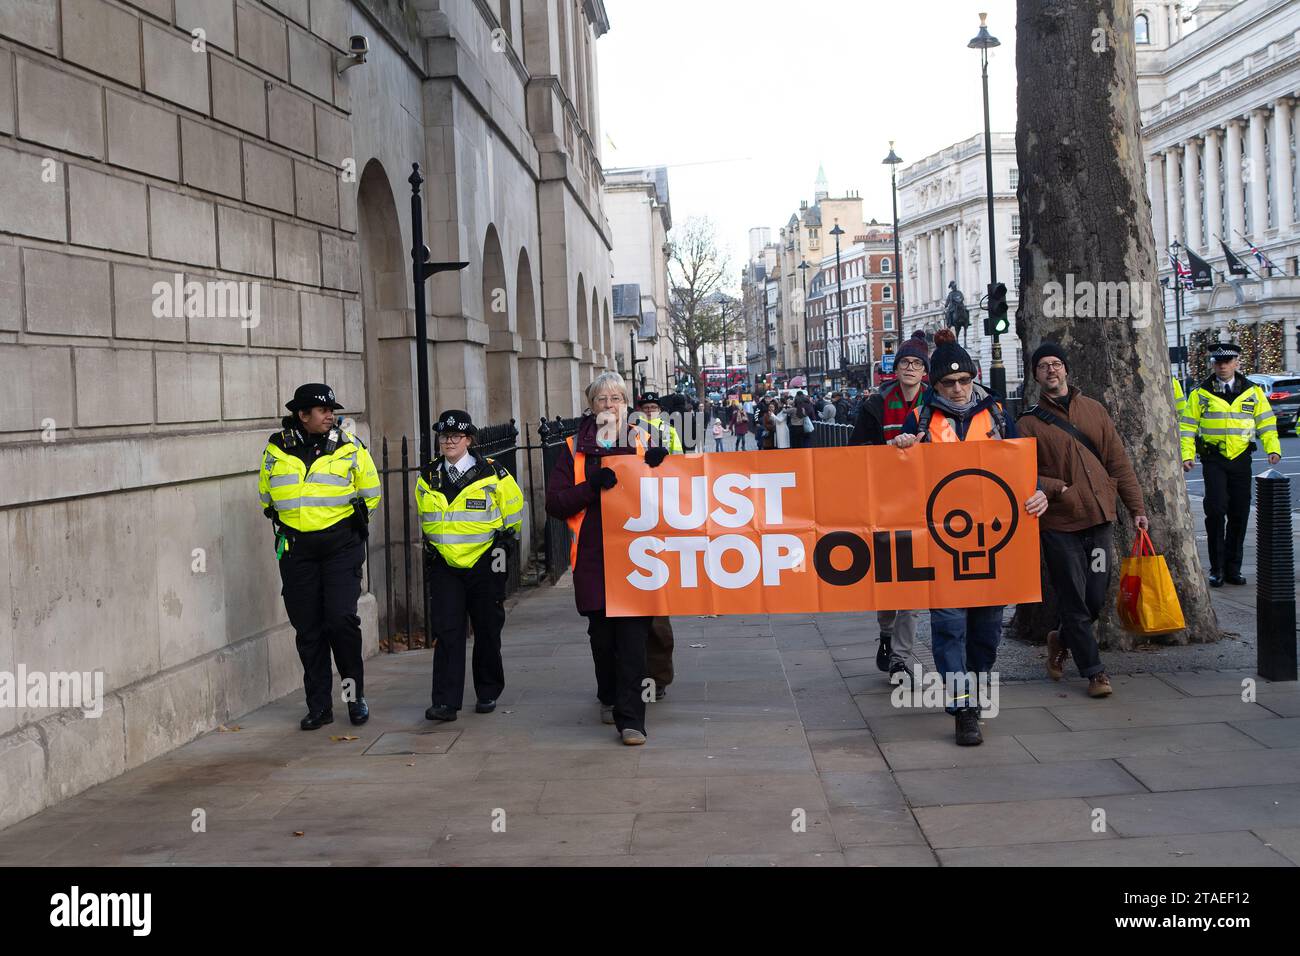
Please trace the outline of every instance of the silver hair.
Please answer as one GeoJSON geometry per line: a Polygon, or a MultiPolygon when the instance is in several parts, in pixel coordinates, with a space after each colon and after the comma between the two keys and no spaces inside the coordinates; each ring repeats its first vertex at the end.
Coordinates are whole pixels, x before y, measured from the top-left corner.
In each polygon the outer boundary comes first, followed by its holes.
{"type": "Polygon", "coordinates": [[[626,382],[622,375],[614,371],[606,371],[595,377],[585,390],[585,395],[590,408],[597,394],[608,387],[617,387],[622,393],[625,399],[629,404],[631,400],[626,382]]]}

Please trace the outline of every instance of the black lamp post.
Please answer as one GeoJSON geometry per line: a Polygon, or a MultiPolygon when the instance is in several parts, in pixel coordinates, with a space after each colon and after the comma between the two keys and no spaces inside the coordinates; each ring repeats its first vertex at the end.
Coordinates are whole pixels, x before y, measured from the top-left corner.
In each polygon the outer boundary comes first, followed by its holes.
{"type": "Polygon", "coordinates": [[[901,261],[897,205],[896,168],[902,161],[896,154],[894,150],[894,141],[890,141],[890,150],[888,156],[881,163],[891,165],[891,189],[893,205],[894,259],[894,289],[895,311],[897,323],[895,327],[901,331],[903,314],[903,297],[901,291],[900,279],[901,261]]]}
{"type": "MultiPolygon", "coordinates": [[[[980,13],[981,24],[978,33],[968,44],[968,48],[979,49],[981,53],[983,89],[988,223],[990,258],[990,282],[988,287],[989,297],[992,302],[994,289],[997,284],[997,253],[995,233],[994,192],[991,151],[991,136],[988,87],[988,51],[1000,45],[1000,41],[989,33],[986,25],[987,13],[980,13]]],[[[1006,390],[1006,372],[1003,364],[999,333],[993,328],[991,382],[992,391],[1005,398],[1006,390]]]]}
{"type": "Polygon", "coordinates": [[[807,377],[811,378],[812,366],[810,345],[811,341],[808,320],[806,272],[810,267],[805,259],[801,259],[801,264],[797,267],[800,272],[802,288],[802,308],[805,337],[805,360],[807,368],[807,377]]]}
{"type": "Polygon", "coordinates": [[[845,233],[838,225],[837,218],[830,234],[835,237],[836,262],[837,274],[837,307],[839,330],[839,357],[838,366],[841,377],[840,387],[844,387],[847,383],[844,318],[843,313],[842,274],[840,263],[840,236],[845,233]]]}

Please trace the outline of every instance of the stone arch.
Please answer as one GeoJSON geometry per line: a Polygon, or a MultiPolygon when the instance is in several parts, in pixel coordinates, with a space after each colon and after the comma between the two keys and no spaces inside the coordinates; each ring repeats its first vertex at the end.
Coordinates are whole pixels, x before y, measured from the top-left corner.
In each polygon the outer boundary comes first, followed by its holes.
{"type": "Polygon", "coordinates": [[[488,327],[489,339],[486,354],[486,423],[496,425],[518,417],[516,406],[518,367],[517,360],[518,340],[512,327],[509,289],[500,241],[495,225],[490,224],[485,235],[482,254],[482,298],[483,318],[488,327]]]}
{"type": "Polygon", "coordinates": [[[576,307],[576,339],[579,362],[579,388],[583,389],[592,380],[592,352],[591,326],[586,295],[586,284],[583,276],[579,274],[577,282],[576,307]]]}
{"type": "Polygon", "coordinates": [[[605,363],[604,356],[607,354],[605,328],[601,320],[599,297],[598,291],[593,287],[591,294],[591,304],[590,319],[593,329],[592,337],[593,341],[593,349],[599,357],[597,361],[605,363]]]}
{"type": "Polygon", "coordinates": [[[612,320],[609,300],[607,296],[603,301],[602,312],[602,322],[608,344],[607,355],[607,361],[610,369],[617,370],[618,366],[617,355],[619,345],[612,320]]]}
{"type": "MultiPolygon", "coordinates": [[[[379,160],[373,158],[363,167],[357,190],[357,227],[360,274],[361,333],[365,387],[364,412],[370,427],[368,442],[377,466],[382,467],[384,442],[387,437],[390,466],[399,468],[402,436],[408,437],[411,462],[418,458],[418,429],[414,393],[415,340],[407,330],[413,329],[413,287],[390,177],[379,160]]],[[[383,505],[395,516],[395,531],[386,556],[380,535],[372,535],[368,589],[379,596],[380,634],[393,632],[384,595],[391,586],[395,622],[406,620],[405,596],[421,594],[419,561],[413,564],[410,587],[406,583],[400,497],[383,505]]],[[[418,624],[423,618],[422,601],[412,598],[411,620],[418,624]]],[[[347,415],[363,404],[344,395],[347,415]]],[[[418,548],[419,526],[415,522],[410,547],[418,548]]]]}

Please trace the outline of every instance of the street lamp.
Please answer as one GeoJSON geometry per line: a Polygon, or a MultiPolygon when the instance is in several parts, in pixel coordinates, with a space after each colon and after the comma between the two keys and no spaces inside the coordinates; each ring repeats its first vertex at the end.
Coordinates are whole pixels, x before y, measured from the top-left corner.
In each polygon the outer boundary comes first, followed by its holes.
{"type": "Polygon", "coordinates": [[[808,320],[807,285],[806,278],[806,273],[810,266],[805,259],[801,259],[801,264],[797,267],[800,272],[803,298],[802,303],[805,337],[805,360],[809,379],[811,377],[812,363],[809,353],[810,331],[808,320]]]}
{"type": "MultiPolygon", "coordinates": [[[[994,194],[991,149],[991,137],[988,84],[988,51],[1000,45],[1000,41],[989,33],[986,23],[988,13],[979,13],[981,23],[978,34],[968,43],[968,48],[979,49],[981,53],[983,90],[988,226],[990,257],[990,281],[988,288],[990,304],[994,298],[994,290],[997,285],[997,253],[995,233],[994,194]]],[[[999,332],[992,328],[992,352],[991,387],[996,394],[1005,397],[1006,389],[1006,372],[1003,364],[999,332]]]]}
{"type": "Polygon", "coordinates": [[[1183,339],[1181,329],[1183,294],[1184,286],[1178,268],[1182,246],[1176,238],[1170,245],[1169,250],[1176,267],[1170,279],[1174,285],[1174,294],[1176,333],[1176,343],[1179,367],[1180,385],[1186,378],[1186,367],[1183,352],[1183,339]]]}
{"type": "Polygon", "coordinates": [[[840,236],[845,233],[838,225],[838,219],[835,219],[835,224],[830,234],[835,237],[835,245],[837,280],[837,308],[839,328],[839,357],[838,366],[842,377],[841,388],[847,384],[845,341],[845,332],[843,312],[842,273],[840,266],[840,236]]]}
{"type": "Polygon", "coordinates": [[[888,156],[881,163],[891,165],[891,189],[893,204],[894,260],[894,289],[895,311],[897,321],[896,328],[902,328],[901,322],[903,317],[903,297],[901,291],[900,278],[901,260],[897,205],[896,172],[896,166],[902,162],[901,158],[897,156],[894,150],[894,141],[890,141],[890,150],[888,156]]]}

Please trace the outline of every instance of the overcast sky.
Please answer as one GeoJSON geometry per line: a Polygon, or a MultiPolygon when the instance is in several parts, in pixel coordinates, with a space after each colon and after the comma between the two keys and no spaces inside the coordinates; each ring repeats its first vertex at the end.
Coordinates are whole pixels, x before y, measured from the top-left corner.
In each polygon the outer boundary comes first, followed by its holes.
{"type": "Polygon", "coordinates": [[[604,0],[612,28],[598,44],[603,166],[667,165],[673,221],[678,225],[691,216],[709,215],[730,258],[731,289],[737,291],[751,226],[770,226],[774,236],[803,198],[811,201],[819,162],[824,164],[832,196],[856,189],[863,196],[865,219],[891,220],[889,168],[880,164],[893,138],[905,165],[983,131],[979,52],[965,45],[978,32],[980,11],[989,12],[989,29],[1003,44],[990,55],[991,124],[994,131],[1015,131],[1015,0],[604,0]]]}

